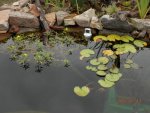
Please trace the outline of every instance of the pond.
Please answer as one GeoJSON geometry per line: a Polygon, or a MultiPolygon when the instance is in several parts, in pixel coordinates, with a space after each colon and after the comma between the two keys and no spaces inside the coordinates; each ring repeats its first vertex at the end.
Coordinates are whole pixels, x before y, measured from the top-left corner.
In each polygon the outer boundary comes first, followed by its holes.
{"type": "MultiPolygon", "coordinates": [[[[7,52],[4,52],[8,44],[12,42],[12,40],[8,40],[5,44],[1,44],[0,65],[0,112],[3,113],[11,112],[18,113],[68,113],[66,112],[75,113],[150,113],[150,83],[149,70],[150,60],[149,62],[150,51],[148,47],[138,53],[133,58],[140,66],[139,70],[125,69],[121,67],[121,72],[123,73],[123,77],[120,80],[114,87],[107,89],[101,88],[97,82],[101,77],[95,76],[95,73],[85,70],[86,62],[82,62],[79,58],[80,50],[85,47],[83,45],[79,48],[73,51],[72,55],[68,55],[67,58],[70,62],[70,66],[66,67],[61,63],[52,63],[49,67],[43,68],[42,73],[35,72],[35,64],[31,62],[30,67],[26,70],[19,65],[15,62],[13,62],[9,59],[10,57],[7,52]],[[88,96],[84,97],[79,97],[73,93],[73,88],[77,85],[82,86],[86,84],[91,88],[92,92],[88,96]]],[[[71,48],[78,46],[78,44],[74,44],[71,48]]],[[[55,51],[59,51],[60,48],[56,47],[55,51]]],[[[60,54],[58,54],[59,57],[64,57],[60,54]]]]}

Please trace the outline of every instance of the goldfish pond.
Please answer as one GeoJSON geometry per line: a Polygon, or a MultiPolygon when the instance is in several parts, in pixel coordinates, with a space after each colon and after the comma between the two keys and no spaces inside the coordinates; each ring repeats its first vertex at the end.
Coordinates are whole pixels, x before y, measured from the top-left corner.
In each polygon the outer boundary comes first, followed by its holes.
{"type": "Polygon", "coordinates": [[[141,40],[134,39],[129,36],[121,36],[113,34],[107,36],[99,35],[94,37],[93,40],[86,41],[84,37],[79,39],[73,36],[67,35],[64,33],[55,33],[48,34],[48,45],[43,45],[37,34],[30,33],[25,35],[23,34],[17,35],[1,42],[0,47],[0,86],[0,113],[7,113],[11,112],[18,113],[41,113],[64,113],[69,112],[74,113],[78,112],[79,113],[150,113],[150,102],[149,98],[150,88],[149,81],[150,83],[149,70],[150,60],[149,62],[150,51],[147,43],[141,40]]]}

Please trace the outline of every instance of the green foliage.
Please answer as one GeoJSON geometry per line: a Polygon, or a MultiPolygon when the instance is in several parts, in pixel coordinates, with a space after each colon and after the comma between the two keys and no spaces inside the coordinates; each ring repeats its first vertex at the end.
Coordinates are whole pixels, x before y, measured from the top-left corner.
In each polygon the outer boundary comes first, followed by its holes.
{"type": "Polygon", "coordinates": [[[133,60],[129,59],[126,59],[124,66],[124,68],[128,69],[132,68],[135,69],[139,69],[139,68],[138,64],[134,63],[133,60]]]}
{"type": "Polygon", "coordinates": [[[136,45],[138,47],[142,47],[147,46],[147,43],[141,40],[136,40],[133,42],[135,46],[136,45]]]}
{"type": "Polygon", "coordinates": [[[115,85],[115,83],[113,82],[111,82],[106,79],[104,80],[99,80],[98,82],[100,85],[101,86],[105,88],[109,88],[115,85]]]}
{"type": "Polygon", "coordinates": [[[110,15],[115,13],[119,11],[121,9],[117,7],[115,3],[113,3],[113,4],[108,6],[108,7],[103,8],[104,12],[105,10],[107,14],[111,14],[110,15]]]}
{"type": "Polygon", "coordinates": [[[150,9],[150,5],[148,4],[150,4],[150,0],[136,0],[136,1],[138,8],[140,17],[143,19],[145,18],[150,9]]]}
{"type": "Polygon", "coordinates": [[[89,63],[86,67],[87,70],[92,71],[97,75],[102,78],[102,77],[105,79],[100,79],[98,82],[100,86],[105,88],[109,88],[115,85],[116,82],[119,81],[122,76],[122,74],[116,62],[118,62],[118,57],[120,61],[121,54],[128,54],[127,57],[128,57],[123,65],[125,69],[131,69],[129,68],[137,69],[140,67],[130,59],[129,58],[131,53],[134,54],[136,54],[137,50],[147,45],[147,43],[143,41],[139,40],[134,40],[134,38],[130,36],[124,35],[125,36],[120,36],[115,34],[111,34],[107,36],[99,35],[94,37],[93,39],[95,43],[95,44],[92,51],[92,49],[85,49],[80,51],[80,57],[84,57],[88,58],[89,63]],[[102,56],[99,57],[100,53],[102,53],[102,56]],[[96,49],[98,49],[97,53],[96,54],[96,49]],[[96,58],[93,58],[93,56],[96,56],[96,58]],[[105,47],[103,46],[104,44],[105,46],[105,47]],[[102,48],[102,52],[101,50],[102,48]]]}
{"type": "Polygon", "coordinates": [[[74,89],[74,93],[79,96],[83,97],[87,96],[90,92],[90,89],[86,86],[84,86],[80,88],[79,86],[75,86],[74,89]]]}

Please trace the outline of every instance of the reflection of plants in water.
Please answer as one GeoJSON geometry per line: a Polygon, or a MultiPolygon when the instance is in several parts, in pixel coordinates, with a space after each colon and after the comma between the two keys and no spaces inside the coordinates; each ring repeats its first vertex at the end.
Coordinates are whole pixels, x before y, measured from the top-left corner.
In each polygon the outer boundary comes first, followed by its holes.
{"type": "MultiPolygon", "coordinates": [[[[87,70],[95,72],[96,74],[97,75],[104,78],[105,79],[102,79],[98,80],[98,84],[103,87],[105,88],[109,88],[115,85],[116,82],[122,77],[122,73],[120,71],[120,59],[121,55],[123,55],[127,54],[127,59],[126,59],[124,64],[124,68],[129,69],[131,68],[138,69],[138,65],[132,61],[132,56],[138,52],[136,51],[140,49],[138,48],[142,48],[147,45],[147,43],[143,41],[139,40],[135,40],[130,36],[119,36],[114,34],[110,34],[112,35],[104,36],[101,35],[94,37],[95,46],[90,49],[84,49],[80,51],[80,60],[87,59],[88,59],[89,63],[86,67],[87,70]],[[103,54],[100,54],[101,53],[103,54]]],[[[78,96],[82,96],[79,94],[78,94],[75,86],[74,91],[78,96]]],[[[83,91],[78,91],[81,92],[83,91]]]]}
{"type": "MultiPolygon", "coordinates": [[[[54,41],[49,41],[49,45],[45,46],[44,46],[42,42],[41,43],[39,39],[35,34],[35,39],[33,34],[28,34],[30,35],[18,35],[13,38],[13,43],[8,46],[8,51],[10,54],[11,55],[10,58],[15,61],[19,64],[26,69],[30,67],[29,66],[30,61],[33,61],[36,65],[36,71],[38,72],[42,71],[42,70],[44,66],[48,66],[54,61],[60,62],[59,61],[63,62],[65,67],[67,67],[69,66],[69,62],[66,58],[62,59],[58,58],[55,58],[55,51],[53,51],[52,48],[54,46],[57,44],[59,44],[59,47],[62,43],[62,47],[63,46],[67,44],[67,46],[73,44],[73,40],[68,38],[70,37],[69,36],[61,35],[57,36],[53,34],[54,37],[49,37],[49,40],[53,40],[54,41]],[[64,37],[61,37],[62,36],[64,37]],[[33,39],[30,39],[31,38],[33,39]]],[[[64,58],[66,54],[71,54],[72,50],[65,50],[65,52],[62,52],[65,55],[63,56],[64,58]]],[[[61,52],[62,49],[60,51],[56,51],[57,52],[61,52]]]]}

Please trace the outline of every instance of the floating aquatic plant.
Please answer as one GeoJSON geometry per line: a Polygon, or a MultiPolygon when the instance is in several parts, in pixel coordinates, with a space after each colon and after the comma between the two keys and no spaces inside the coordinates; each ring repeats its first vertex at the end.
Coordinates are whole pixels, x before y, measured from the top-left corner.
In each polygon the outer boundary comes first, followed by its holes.
{"type": "Polygon", "coordinates": [[[136,45],[138,47],[142,47],[147,46],[147,43],[141,40],[136,40],[133,42],[135,46],[136,45]]]}
{"type": "Polygon", "coordinates": [[[79,96],[83,97],[87,96],[90,92],[90,89],[86,86],[84,86],[80,88],[79,86],[75,86],[74,89],[74,93],[79,96]]]}
{"type": "MultiPolygon", "coordinates": [[[[86,67],[86,69],[92,71],[96,73],[96,75],[100,76],[101,78],[98,82],[100,86],[105,88],[109,88],[115,85],[116,82],[119,81],[122,76],[122,74],[119,68],[120,68],[120,63],[119,66],[118,66],[117,62],[121,63],[120,62],[120,58],[122,54],[128,54],[127,57],[128,57],[124,63],[123,66],[127,69],[133,68],[134,69],[138,69],[139,67],[138,65],[131,60],[129,56],[130,56],[131,53],[134,54],[136,53],[139,47],[143,47],[147,45],[147,43],[143,41],[139,40],[134,40],[134,38],[130,36],[127,35],[121,36],[114,34],[112,34],[107,36],[99,35],[94,37],[93,39],[95,43],[94,47],[91,49],[85,49],[80,52],[81,57],[88,57],[90,62],[89,63],[86,67]],[[97,51],[94,49],[98,49],[97,53],[94,52],[97,51]],[[96,58],[93,58],[93,57],[96,54],[96,58]],[[91,55],[92,55],[93,55],[92,58],[91,55]],[[105,44],[105,48],[104,46],[105,44]],[[101,53],[103,54],[100,54],[101,53]]],[[[133,57],[132,55],[131,59],[133,57]]]]}
{"type": "Polygon", "coordinates": [[[96,74],[100,76],[105,76],[107,73],[104,71],[97,71],[96,74]]]}
{"type": "Polygon", "coordinates": [[[102,79],[97,82],[101,85],[99,86],[101,86],[105,88],[109,88],[115,85],[115,83],[113,82],[108,81],[107,79],[103,80],[102,79]]]}

